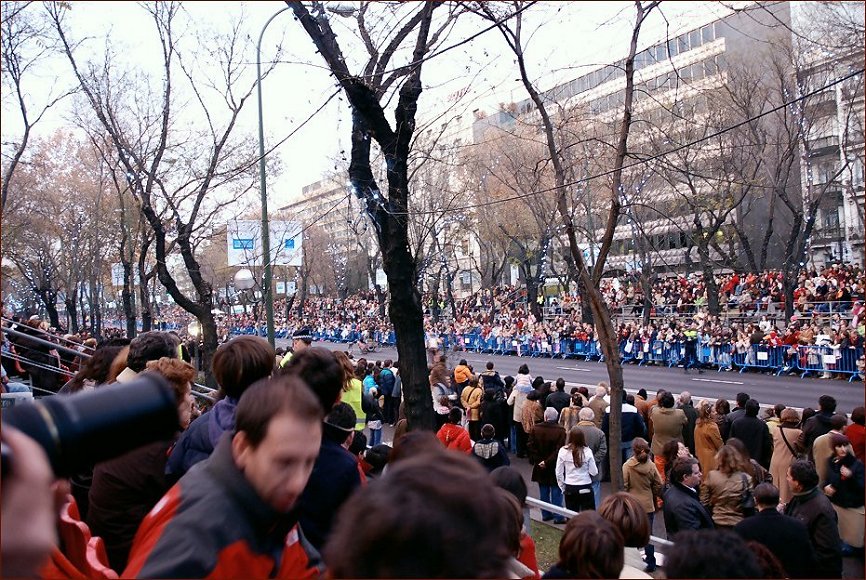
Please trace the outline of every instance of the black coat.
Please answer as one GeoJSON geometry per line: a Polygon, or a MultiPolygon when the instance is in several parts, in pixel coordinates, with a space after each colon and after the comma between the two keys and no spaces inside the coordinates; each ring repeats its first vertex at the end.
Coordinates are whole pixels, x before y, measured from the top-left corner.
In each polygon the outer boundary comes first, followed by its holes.
{"type": "Polygon", "coordinates": [[[832,485],[836,491],[830,498],[831,503],[844,508],[858,508],[864,505],[864,464],[849,453],[838,462],[834,456],[829,459],[829,467],[827,473],[827,484],[832,485]],[[843,478],[840,471],[843,465],[852,471],[851,477],[843,478]]]}
{"type": "Polygon", "coordinates": [[[545,421],[535,425],[529,436],[528,445],[529,459],[533,467],[531,480],[543,485],[557,485],[555,468],[556,470],[557,456],[560,448],[564,446],[566,441],[566,434],[564,428],[554,421],[545,421]],[[546,464],[543,468],[538,465],[542,461],[546,464]]]}
{"type": "Polygon", "coordinates": [[[743,442],[751,457],[767,470],[769,468],[773,447],[773,442],[767,424],[756,417],[742,415],[733,422],[730,429],[729,438],[735,438],[739,439],[743,442]]]}
{"type": "Polygon", "coordinates": [[[548,395],[544,405],[547,407],[554,407],[560,415],[564,408],[569,407],[571,402],[571,397],[569,394],[562,391],[555,391],[548,395]]]}
{"type": "Polygon", "coordinates": [[[785,514],[801,521],[807,528],[816,556],[816,565],[813,577],[826,578],[840,578],[842,571],[842,562],[840,541],[836,513],[828,498],[817,487],[803,494],[795,495],[785,507],[785,514]]]}
{"type": "Polygon", "coordinates": [[[814,575],[815,555],[806,526],[798,520],[780,513],[774,507],[760,511],[755,517],[746,518],[734,527],[734,531],[747,541],[754,540],[766,546],[780,561],[790,578],[807,578],[814,575]]]}
{"type": "Polygon", "coordinates": [[[682,432],[684,443],[689,449],[692,454],[695,454],[695,447],[694,432],[698,415],[697,411],[690,401],[687,405],[679,405],[678,408],[682,410],[688,419],[688,423],[684,427],[682,432]]]}
{"type": "Polygon", "coordinates": [[[684,530],[713,529],[714,525],[710,514],[700,502],[698,493],[693,491],[679,483],[672,483],[664,493],[664,519],[668,538],[674,538],[675,534],[684,530]]]}

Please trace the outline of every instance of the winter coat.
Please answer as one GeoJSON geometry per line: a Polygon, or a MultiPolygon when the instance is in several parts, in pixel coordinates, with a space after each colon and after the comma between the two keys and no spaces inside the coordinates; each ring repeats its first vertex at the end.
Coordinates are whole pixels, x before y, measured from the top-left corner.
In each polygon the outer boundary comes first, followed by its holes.
{"type": "Polygon", "coordinates": [[[594,421],[596,426],[597,427],[601,428],[606,409],[609,407],[609,403],[602,397],[595,396],[590,399],[588,406],[594,411],[595,417],[594,421]]]}
{"type": "Polygon", "coordinates": [[[652,453],[656,456],[661,456],[664,445],[672,440],[683,441],[682,432],[688,421],[687,417],[681,409],[665,408],[656,405],[650,412],[651,420],[653,427],[653,436],[651,446],[652,453]]]}
{"type": "Polygon", "coordinates": [[[473,445],[472,452],[473,455],[485,469],[489,472],[498,467],[510,465],[510,461],[507,454],[504,444],[499,440],[494,438],[488,439],[481,439],[473,445]]]}
{"type": "Polygon", "coordinates": [[[394,390],[396,381],[394,371],[389,368],[383,368],[379,376],[380,393],[389,397],[400,397],[399,393],[395,394],[394,390]]]}
{"type": "Polygon", "coordinates": [[[664,494],[664,520],[668,538],[673,539],[678,532],[685,530],[714,529],[713,521],[709,513],[699,500],[698,493],[686,487],[680,483],[674,482],[667,489],[664,494]]]}
{"type": "Polygon", "coordinates": [[[491,389],[491,388],[495,390],[497,394],[502,394],[504,399],[504,389],[505,387],[504,382],[498,372],[494,370],[486,370],[480,374],[484,390],[491,389]]]}
{"type": "Polygon", "coordinates": [[[555,391],[548,395],[545,401],[545,407],[552,407],[556,409],[559,415],[564,409],[570,406],[571,402],[571,396],[563,391],[555,391]]]}
{"type": "Polygon", "coordinates": [[[461,385],[469,382],[473,375],[471,371],[468,366],[464,365],[458,365],[454,370],[454,379],[456,384],[461,385]]]}
{"type": "Polygon", "coordinates": [[[444,385],[445,389],[450,389],[450,374],[444,362],[438,362],[433,365],[429,376],[429,380],[432,387],[438,384],[444,385]]]}
{"type": "Polygon", "coordinates": [[[716,453],[723,445],[718,426],[714,421],[711,420],[706,422],[697,424],[694,431],[695,449],[696,456],[704,473],[708,473],[717,468],[715,457],[716,453]]]}
{"type": "Polygon", "coordinates": [[[595,462],[599,472],[593,479],[593,481],[600,481],[603,469],[608,452],[608,447],[605,435],[603,431],[595,427],[593,421],[580,421],[577,426],[584,434],[587,447],[592,451],[595,462]]]}
{"type": "Polygon", "coordinates": [[[449,423],[444,423],[437,433],[437,437],[443,444],[448,449],[470,453],[472,449],[471,439],[467,430],[460,426],[449,423]]]}
{"type": "Polygon", "coordinates": [[[830,413],[821,412],[809,418],[802,427],[802,432],[800,436],[800,448],[804,449],[808,455],[809,459],[814,461],[812,448],[815,441],[818,437],[827,433],[831,430],[831,426],[830,421],[833,415],[830,413]]]}
{"type": "Polygon", "coordinates": [[[770,470],[774,483],[779,490],[780,502],[784,504],[792,498],[792,492],[786,478],[788,468],[796,458],[795,454],[789,449],[789,445],[794,451],[799,453],[798,442],[801,431],[786,424],[782,424],[772,432],[774,449],[770,464],[770,470]],[[785,440],[790,444],[786,445],[785,440]]]}
{"type": "Polygon", "coordinates": [[[169,484],[176,482],[181,477],[195,464],[208,458],[212,453],[223,434],[233,432],[235,427],[235,416],[238,400],[231,397],[226,397],[215,404],[213,408],[193,421],[183,433],[174,447],[166,464],[166,473],[169,484]]]}
{"type": "Polygon", "coordinates": [[[523,406],[523,410],[521,419],[522,427],[527,434],[531,433],[537,423],[541,422],[543,419],[543,409],[538,401],[534,401],[526,400],[523,406]]]}
{"type": "Polygon", "coordinates": [[[755,417],[744,415],[735,420],[731,425],[729,437],[740,439],[744,444],[752,459],[756,461],[765,468],[769,468],[773,449],[773,442],[766,423],[755,417]]]}
{"type": "Polygon", "coordinates": [[[678,408],[684,412],[688,420],[687,424],[683,429],[683,441],[693,455],[696,451],[694,432],[696,427],[696,423],[698,414],[692,403],[690,402],[685,405],[679,405],[678,408]]]}
{"type": "Polygon", "coordinates": [[[761,511],[753,517],[744,519],[734,527],[734,532],[741,536],[745,541],[756,541],[767,547],[779,560],[790,578],[810,578],[814,573],[815,555],[806,526],[800,521],[780,513],[774,508],[769,508],[761,511]]]}
{"type": "Polygon", "coordinates": [[[632,455],[623,466],[623,476],[624,490],[638,499],[647,514],[656,512],[656,505],[655,498],[661,496],[662,482],[658,470],[653,462],[649,460],[642,463],[632,455]]]}
{"type": "Polygon", "coordinates": [[[711,512],[712,518],[715,525],[729,527],[736,525],[745,517],[740,506],[746,488],[752,489],[752,479],[745,473],[738,471],[728,475],[714,469],[705,477],[700,489],[700,500],[711,512]]]}
{"type": "Polygon", "coordinates": [[[845,431],[845,435],[849,438],[855,455],[860,461],[866,463],[866,427],[855,423],[848,425],[845,431]]]}
{"type": "Polygon", "coordinates": [[[199,468],[191,471],[161,499],[145,518],[135,537],[128,564],[121,576],[147,578],[240,578],[318,578],[325,572],[319,556],[306,539],[292,514],[278,513],[263,501],[235,464],[232,455],[230,438],[223,438],[209,459],[199,468]]]}
{"type": "Polygon", "coordinates": [[[528,444],[528,458],[533,467],[531,480],[543,485],[556,485],[556,459],[559,449],[565,444],[566,434],[563,428],[555,422],[545,421],[537,424],[529,435],[528,444]],[[544,468],[538,465],[544,461],[544,468]]]}
{"type": "Polygon", "coordinates": [[[840,540],[836,513],[830,501],[819,488],[817,487],[802,493],[795,494],[785,507],[784,513],[802,522],[808,530],[811,542],[816,554],[816,566],[813,577],[824,578],[840,578],[842,573],[842,562],[840,540]]]}
{"type": "Polygon", "coordinates": [[[512,418],[514,422],[521,422],[523,408],[527,395],[532,389],[532,377],[529,375],[517,374],[513,388],[506,402],[513,407],[513,413],[512,418]]]}
{"type": "MultiPolygon", "coordinates": [[[[624,403],[622,404],[621,427],[621,443],[629,443],[636,437],[646,437],[646,425],[641,415],[634,406],[624,403]]],[[[607,435],[609,435],[609,423],[610,413],[605,413],[603,419],[601,429],[607,435]]]]}
{"type": "Polygon", "coordinates": [[[462,391],[461,396],[461,402],[464,408],[467,412],[467,419],[471,421],[478,421],[480,418],[480,410],[483,391],[479,385],[474,387],[470,385],[465,387],[462,391]]]}
{"type": "Polygon", "coordinates": [[[841,459],[835,458],[828,459],[828,470],[827,485],[831,485],[837,491],[829,498],[832,504],[845,508],[858,508],[864,506],[864,464],[849,453],[841,459]],[[842,466],[846,467],[853,473],[848,477],[843,477],[841,473],[842,466]]]}

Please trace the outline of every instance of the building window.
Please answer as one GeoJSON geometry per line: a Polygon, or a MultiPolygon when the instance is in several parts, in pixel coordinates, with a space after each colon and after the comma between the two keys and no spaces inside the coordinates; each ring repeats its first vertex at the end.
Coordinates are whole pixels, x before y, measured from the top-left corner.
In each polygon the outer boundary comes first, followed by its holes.
{"type": "Polygon", "coordinates": [[[714,36],[713,25],[711,24],[706,26],[701,29],[702,41],[705,44],[710,42],[714,40],[714,36]]]}

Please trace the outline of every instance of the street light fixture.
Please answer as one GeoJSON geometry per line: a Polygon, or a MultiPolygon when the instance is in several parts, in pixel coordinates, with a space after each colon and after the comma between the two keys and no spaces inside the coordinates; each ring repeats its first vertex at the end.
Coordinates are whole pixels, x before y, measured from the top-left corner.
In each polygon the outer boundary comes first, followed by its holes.
{"type": "MultiPolygon", "coordinates": [[[[271,346],[275,346],[275,335],[272,286],[272,266],[270,258],[270,243],[269,220],[267,204],[266,173],[266,162],[264,144],[261,61],[261,47],[263,36],[268,26],[277,16],[292,8],[288,6],[274,13],[263,26],[259,36],[256,48],[256,60],[259,132],[259,161],[261,208],[262,256],[264,267],[263,287],[262,291],[266,315],[268,340],[271,346]]],[[[348,17],[354,14],[357,10],[353,3],[333,3],[325,6],[327,10],[341,17],[348,17]]]]}

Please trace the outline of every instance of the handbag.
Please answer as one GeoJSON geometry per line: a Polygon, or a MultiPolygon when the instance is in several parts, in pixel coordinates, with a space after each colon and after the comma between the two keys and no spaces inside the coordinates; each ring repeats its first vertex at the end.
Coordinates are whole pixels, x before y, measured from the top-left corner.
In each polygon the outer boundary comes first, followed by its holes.
{"type": "Polygon", "coordinates": [[[746,475],[741,472],[741,476],[743,484],[743,491],[741,496],[740,507],[744,517],[749,517],[756,514],[756,503],[746,475]]]}
{"type": "Polygon", "coordinates": [[[803,459],[807,458],[804,453],[798,453],[792,446],[788,441],[784,433],[783,427],[779,426],[779,432],[785,444],[795,459],[796,460],[803,459]]]}

